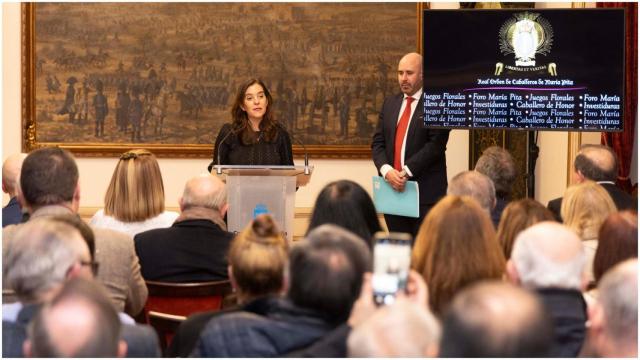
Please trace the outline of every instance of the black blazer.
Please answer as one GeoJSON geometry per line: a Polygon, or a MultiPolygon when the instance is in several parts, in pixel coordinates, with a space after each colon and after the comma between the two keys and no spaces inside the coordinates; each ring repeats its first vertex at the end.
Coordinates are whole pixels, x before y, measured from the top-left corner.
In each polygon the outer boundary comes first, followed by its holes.
{"type": "MultiPolygon", "coordinates": [[[[420,197],[420,205],[430,205],[435,203],[446,194],[447,182],[445,150],[449,135],[449,130],[442,130],[426,129],[423,125],[424,109],[421,100],[413,114],[407,134],[405,149],[405,159],[404,164],[408,166],[413,176],[409,180],[418,182],[420,197]]],[[[371,144],[373,160],[378,171],[385,164],[393,165],[395,138],[398,118],[403,99],[403,93],[386,98],[380,112],[378,125],[371,144]]]]}
{"type": "MultiPolygon", "coordinates": [[[[608,183],[603,183],[599,184],[608,192],[616,206],[619,211],[626,210],[633,210],[637,211],[637,204],[634,200],[632,196],[619,188],[616,185],[608,183]]],[[[554,215],[559,222],[563,222],[560,214],[562,199],[562,197],[551,200],[548,204],[547,207],[554,215]]]]}
{"type": "Polygon", "coordinates": [[[137,234],[134,239],[135,249],[140,261],[142,275],[145,280],[176,282],[197,282],[223,280],[228,279],[227,268],[227,253],[233,234],[222,229],[211,221],[204,219],[178,221],[170,227],[150,230],[137,234]]]}

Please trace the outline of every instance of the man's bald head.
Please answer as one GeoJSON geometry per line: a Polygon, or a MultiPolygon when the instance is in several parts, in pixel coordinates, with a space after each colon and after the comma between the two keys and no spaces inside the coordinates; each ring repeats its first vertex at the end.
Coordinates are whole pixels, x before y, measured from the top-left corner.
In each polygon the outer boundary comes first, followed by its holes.
{"type": "Polygon", "coordinates": [[[552,343],[552,322],[539,299],[527,291],[503,282],[482,282],[465,289],[456,296],[443,320],[443,330],[440,357],[547,357],[552,343]]]}
{"type": "Polygon", "coordinates": [[[586,258],[580,238],[567,227],[555,222],[541,222],[523,231],[516,237],[510,260],[507,266],[507,271],[512,281],[519,283],[523,286],[531,289],[556,287],[554,288],[574,289],[578,290],[584,288],[584,273],[586,258]]]}
{"type": "Polygon", "coordinates": [[[109,357],[124,356],[126,349],[126,344],[120,340],[121,325],[117,314],[103,289],[95,282],[77,278],[68,281],[51,302],[46,304],[33,320],[28,329],[29,339],[25,346],[25,354],[36,357],[109,357]]]}
{"type": "Polygon", "coordinates": [[[411,96],[421,89],[423,84],[423,73],[422,69],[423,61],[422,55],[415,53],[408,53],[402,57],[398,65],[398,79],[401,90],[404,94],[411,96]]]}
{"type": "Polygon", "coordinates": [[[586,179],[596,181],[616,181],[618,168],[616,155],[611,148],[603,145],[588,144],[581,147],[574,161],[574,169],[580,182],[586,179]]]}
{"type": "Polygon", "coordinates": [[[225,184],[218,177],[208,174],[206,174],[189,179],[186,183],[182,198],[180,200],[181,210],[183,211],[192,207],[202,207],[219,211],[223,217],[227,206],[227,193],[225,184]]]}
{"type": "Polygon", "coordinates": [[[21,170],[22,164],[27,155],[23,153],[18,153],[9,156],[4,162],[2,168],[2,187],[4,192],[10,194],[8,195],[12,197],[16,196],[17,188],[19,182],[19,178],[21,170]]]}

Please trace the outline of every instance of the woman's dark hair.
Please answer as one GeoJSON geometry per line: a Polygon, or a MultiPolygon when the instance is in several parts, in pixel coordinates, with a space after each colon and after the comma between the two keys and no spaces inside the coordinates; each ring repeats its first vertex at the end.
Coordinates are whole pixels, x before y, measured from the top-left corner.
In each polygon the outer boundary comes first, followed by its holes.
{"type": "Polygon", "coordinates": [[[370,196],[361,186],[354,182],[349,180],[340,180],[332,182],[325,186],[318,196],[312,213],[307,233],[319,226],[324,224],[331,223],[342,227],[354,233],[364,239],[371,248],[372,235],[381,230],[381,228],[375,208],[370,196]]]}
{"type": "Polygon", "coordinates": [[[522,231],[535,224],[545,221],[555,221],[553,214],[543,205],[535,200],[527,198],[510,202],[505,208],[501,215],[500,222],[497,229],[497,237],[502,249],[506,260],[510,259],[511,254],[516,236],[522,231]]]}
{"type": "Polygon", "coordinates": [[[266,111],[260,125],[260,129],[263,133],[264,139],[268,142],[274,142],[277,132],[277,123],[273,114],[273,99],[266,85],[260,80],[254,78],[240,85],[238,92],[231,110],[233,129],[235,133],[239,135],[240,142],[244,145],[256,144],[258,137],[251,128],[246,111],[241,108],[244,103],[245,93],[250,86],[257,84],[263,88],[267,101],[266,111]]]}
{"type": "Polygon", "coordinates": [[[594,257],[593,270],[596,283],[599,282],[600,278],[611,268],[620,262],[630,258],[636,258],[638,255],[638,227],[637,212],[626,210],[609,215],[599,230],[598,239],[598,246],[594,257]]]}

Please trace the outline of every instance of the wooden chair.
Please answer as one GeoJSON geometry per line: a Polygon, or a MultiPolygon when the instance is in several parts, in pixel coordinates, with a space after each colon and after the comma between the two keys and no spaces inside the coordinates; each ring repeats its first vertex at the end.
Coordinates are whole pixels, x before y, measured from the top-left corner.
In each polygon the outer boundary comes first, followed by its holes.
{"type": "Polygon", "coordinates": [[[176,283],[152,281],[146,281],[149,295],[144,310],[144,322],[149,323],[148,312],[153,311],[170,315],[187,316],[193,313],[204,311],[219,310],[223,308],[224,298],[232,293],[232,287],[229,280],[197,283],[176,283]]]}
{"type": "Polygon", "coordinates": [[[149,325],[155,329],[159,337],[159,341],[163,354],[165,354],[167,348],[181,323],[187,318],[184,316],[174,315],[162,313],[161,312],[149,311],[147,315],[149,321],[149,325]]]}

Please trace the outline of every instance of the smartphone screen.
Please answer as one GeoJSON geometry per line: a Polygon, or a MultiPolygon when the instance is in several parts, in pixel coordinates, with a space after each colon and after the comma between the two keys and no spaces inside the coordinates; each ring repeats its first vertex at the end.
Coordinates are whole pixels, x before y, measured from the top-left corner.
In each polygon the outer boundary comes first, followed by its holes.
{"type": "Polygon", "coordinates": [[[397,292],[405,290],[410,263],[411,251],[411,235],[406,233],[390,233],[378,232],[374,237],[375,242],[374,249],[374,269],[372,282],[373,284],[374,302],[378,305],[389,305],[394,302],[397,292]]]}

